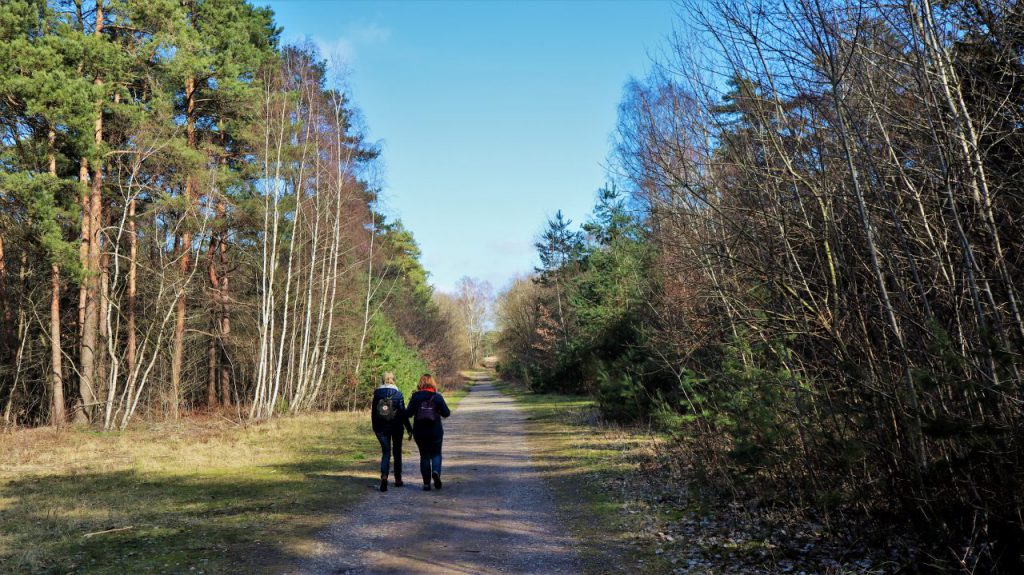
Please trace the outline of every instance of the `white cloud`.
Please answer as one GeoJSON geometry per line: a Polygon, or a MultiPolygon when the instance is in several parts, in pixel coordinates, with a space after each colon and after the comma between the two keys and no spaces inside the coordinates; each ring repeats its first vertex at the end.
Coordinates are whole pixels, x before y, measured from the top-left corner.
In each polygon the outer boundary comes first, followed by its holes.
{"type": "Polygon", "coordinates": [[[359,50],[368,47],[387,43],[391,37],[391,29],[377,24],[366,24],[347,27],[338,37],[326,38],[315,36],[311,39],[321,52],[321,56],[333,65],[344,67],[352,65],[356,61],[359,50]]]}
{"type": "Polygon", "coordinates": [[[385,43],[391,38],[391,29],[375,24],[371,24],[350,28],[348,34],[358,43],[373,44],[385,43]]]}
{"type": "Polygon", "coordinates": [[[315,36],[312,40],[320,52],[321,57],[331,63],[340,63],[346,65],[352,62],[355,56],[355,46],[351,39],[343,37],[327,40],[315,36]]]}

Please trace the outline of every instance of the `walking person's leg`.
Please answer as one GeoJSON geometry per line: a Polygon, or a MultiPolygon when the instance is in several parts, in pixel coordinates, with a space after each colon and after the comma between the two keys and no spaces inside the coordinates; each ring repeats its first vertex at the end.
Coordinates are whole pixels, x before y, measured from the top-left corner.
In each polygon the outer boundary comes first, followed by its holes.
{"type": "Polygon", "coordinates": [[[416,441],[420,456],[420,469],[423,482],[423,490],[431,490],[431,443],[430,439],[426,439],[416,438],[416,441]]]}
{"type": "Polygon", "coordinates": [[[400,429],[391,436],[394,461],[394,468],[395,486],[400,488],[403,484],[402,477],[402,460],[403,438],[403,430],[400,429]]]}
{"type": "Polygon", "coordinates": [[[382,450],[380,469],[381,480],[380,485],[380,491],[387,491],[387,481],[389,472],[391,453],[391,438],[387,433],[376,434],[382,450]]]}
{"type": "Polygon", "coordinates": [[[437,440],[433,447],[430,460],[431,474],[435,489],[442,489],[441,473],[442,459],[441,450],[442,452],[442,440],[437,440]]]}

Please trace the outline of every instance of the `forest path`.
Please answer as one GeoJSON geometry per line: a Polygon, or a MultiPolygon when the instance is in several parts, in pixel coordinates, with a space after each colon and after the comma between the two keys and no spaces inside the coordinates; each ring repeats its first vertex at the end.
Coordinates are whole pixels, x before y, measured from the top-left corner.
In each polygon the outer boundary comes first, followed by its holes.
{"type": "Polygon", "coordinates": [[[580,572],[573,539],[557,516],[556,505],[539,468],[532,462],[523,410],[487,381],[476,384],[445,423],[443,490],[422,491],[418,454],[414,442],[405,442],[403,472],[406,486],[373,493],[355,506],[319,535],[314,552],[293,574],[380,574],[449,573],[482,574],[507,573],[565,574],[580,572]]]}

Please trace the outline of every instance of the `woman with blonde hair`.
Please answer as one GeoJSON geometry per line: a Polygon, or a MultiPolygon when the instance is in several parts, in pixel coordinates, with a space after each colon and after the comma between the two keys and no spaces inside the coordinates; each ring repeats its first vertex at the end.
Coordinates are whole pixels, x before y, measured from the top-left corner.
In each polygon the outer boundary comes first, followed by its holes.
{"type": "Polygon", "coordinates": [[[388,488],[388,479],[391,455],[394,454],[394,474],[396,487],[402,487],[402,452],[403,426],[411,435],[412,429],[405,413],[404,397],[395,384],[395,375],[391,372],[385,372],[382,377],[381,384],[374,392],[372,403],[371,420],[373,430],[381,446],[382,452],[380,468],[380,491],[385,492],[388,488]]]}
{"type": "Polygon", "coordinates": [[[405,415],[413,419],[413,436],[420,453],[420,468],[425,491],[431,490],[431,479],[435,489],[442,489],[441,473],[443,433],[442,418],[448,418],[451,412],[442,395],[438,391],[438,384],[431,374],[426,373],[421,376],[416,391],[412,394],[405,415]]]}

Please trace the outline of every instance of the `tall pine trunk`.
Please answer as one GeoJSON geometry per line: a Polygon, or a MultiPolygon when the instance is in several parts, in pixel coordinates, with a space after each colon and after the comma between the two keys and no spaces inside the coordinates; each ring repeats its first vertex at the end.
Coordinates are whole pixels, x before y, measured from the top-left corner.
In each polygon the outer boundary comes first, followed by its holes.
{"type": "MultiPolygon", "coordinates": [[[[94,135],[94,143],[97,149],[96,159],[92,162],[92,178],[88,203],[88,212],[83,214],[83,219],[88,221],[88,233],[87,256],[84,268],[85,297],[84,316],[82,326],[79,390],[82,404],[81,411],[76,413],[76,419],[91,419],[96,401],[96,355],[98,343],[99,323],[99,301],[100,233],[102,206],[103,163],[98,154],[98,148],[103,144],[103,100],[101,96],[95,102],[94,135]]],[[[103,33],[103,0],[96,0],[96,19],[94,36],[100,37],[103,33]]],[[[103,78],[97,77],[93,83],[98,89],[103,86],[103,78]]]]}
{"type": "MultiPolygon", "coordinates": [[[[50,336],[51,368],[50,395],[51,399],[51,423],[56,426],[62,426],[65,422],[65,413],[63,383],[63,364],[61,339],[60,306],[61,284],[60,267],[54,260],[51,264],[50,336]]],[[[49,152],[48,156],[49,172],[52,177],[57,178],[56,158],[53,150],[56,136],[55,131],[51,128],[48,133],[48,142],[49,152]]]]}
{"type": "Polygon", "coordinates": [[[60,314],[60,296],[61,290],[60,267],[54,262],[51,267],[52,278],[51,285],[50,319],[51,353],[51,423],[56,426],[62,426],[66,419],[64,403],[60,314]]]}
{"type": "MultiPolygon", "coordinates": [[[[81,186],[80,206],[81,210],[79,247],[79,263],[83,270],[88,270],[88,250],[90,234],[90,197],[88,191],[89,176],[87,159],[84,157],[80,159],[79,170],[79,179],[81,186]]],[[[79,284],[77,334],[80,345],[84,332],[84,326],[87,296],[87,282],[83,280],[79,284]]],[[[81,356],[78,361],[81,363],[81,356]]]]}
{"type": "MultiPolygon", "coordinates": [[[[98,263],[98,337],[96,363],[96,376],[97,398],[99,402],[108,395],[109,389],[114,383],[110,381],[110,357],[106,351],[112,336],[108,322],[108,317],[110,310],[110,255],[103,249],[103,243],[98,241],[97,245],[100,252],[98,263]]],[[[109,209],[104,210],[101,206],[100,217],[101,225],[99,230],[108,230],[110,223],[110,214],[109,209]]]]}
{"type": "Polygon", "coordinates": [[[218,343],[219,337],[218,333],[221,327],[220,310],[221,306],[220,293],[220,281],[218,277],[217,264],[215,257],[220,241],[219,233],[213,233],[211,237],[207,258],[208,275],[210,282],[213,301],[210,311],[211,321],[211,328],[208,340],[208,364],[207,403],[208,407],[213,408],[217,406],[219,398],[218,391],[219,364],[218,343]]]}

